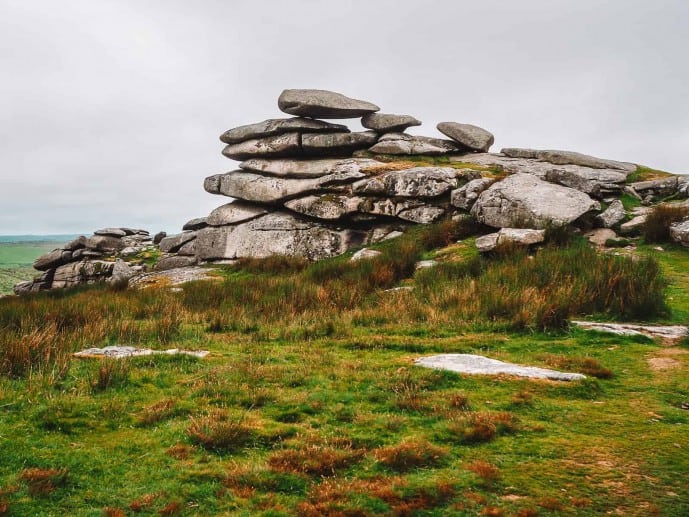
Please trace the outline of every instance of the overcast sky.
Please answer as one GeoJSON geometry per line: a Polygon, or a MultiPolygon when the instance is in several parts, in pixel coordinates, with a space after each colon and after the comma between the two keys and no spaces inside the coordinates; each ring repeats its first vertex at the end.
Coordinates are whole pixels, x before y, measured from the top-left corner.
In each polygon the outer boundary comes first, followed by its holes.
{"type": "Polygon", "coordinates": [[[689,0],[527,0],[513,1],[413,0],[0,0],[0,234],[89,232],[103,226],[131,226],[176,232],[186,220],[204,215],[226,201],[203,191],[203,177],[234,169],[236,164],[222,156],[218,135],[231,127],[280,116],[276,100],[283,88],[326,88],[378,104],[384,112],[412,114],[424,122],[410,133],[439,136],[434,125],[442,120],[477,124],[495,133],[494,152],[505,146],[565,149],[644,164],[674,172],[689,172],[689,0]]]}

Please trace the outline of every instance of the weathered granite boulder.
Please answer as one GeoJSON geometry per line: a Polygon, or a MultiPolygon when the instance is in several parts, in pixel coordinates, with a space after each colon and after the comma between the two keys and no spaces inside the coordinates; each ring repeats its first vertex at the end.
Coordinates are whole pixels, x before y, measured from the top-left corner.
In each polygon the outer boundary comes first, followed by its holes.
{"type": "Polygon", "coordinates": [[[197,238],[197,232],[193,231],[189,231],[174,235],[165,237],[159,244],[160,251],[166,253],[176,253],[184,244],[197,238]]]}
{"type": "Polygon", "coordinates": [[[207,218],[208,226],[222,226],[231,224],[235,224],[249,220],[268,213],[267,209],[261,206],[256,205],[239,201],[235,201],[221,206],[213,210],[207,218]]]}
{"type": "Polygon", "coordinates": [[[513,158],[523,158],[539,160],[559,165],[575,165],[598,169],[616,169],[631,173],[637,171],[637,165],[629,163],[599,158],[571,151],[553,150],[540,150],[516,148],[505,148],[500,151],[504,155],[513,158]]]}
{"type": "Polygon", "coordinates": [[[113,252],[118,251],[126,247],[126,245],[121,238],[112,236],[94,235],[87,240],[86,247],[93,250],[105,252],[113,252]]]}
{"type": "Polygon", "coordinates": [[[118,228],[106,228],[104,229],[96,230],[93,235],[106,236],[121,238],[129,234],[124,229],[118,228]]]}
{"type": "Polygon", "coordinates": [[[387,133],[380,137],[377,143],[368,150],[372,153],[377,154],[406,155],[427,155],[432,156],[463,152],[467,149],[452,141],[420,136],[414,136],[402,133],[387,133]]]}
{"type": "Polygon", "coordinates": [[[111,276],[115,263],[97,260],[84,261],[74,262],[60,266],[55,269],[51,289],[58,289],[72,287],[84,284],[89,284],[104,280],[111,276]]]}
{"type": "Polygon", "coordinates": [[[154,245],[155,245],[159,244],[162,240],[164,238],[167,236],[167,233],[163,231],[156,233],[152,241],[154,245]]]}
{"type": "Polygon", "coordinates": [[[341,254],[349,248],[363,244],[367,235],[363,232],[326,226],[321,223],[299,218],[286,212],[274,212],[235,226],[209,227],[199,231],[197,246],[197,256],[202,260],[206,261],[254,257],[259,258],[275,255],[284,255],[302,257],[311,260],[317,260],[341,254]]]}
{"type": "Polygon", "coordinates": [[[516,228],[503,228],[498,232],[482,236],[477,239],[475,244],[479,252],[488,252],[493,250],[501,245],[509,244],[523,246],[528,246],[544,242],[545,238],[545,230],[526,229],[516,228]]]}
{"type": "Polygon", "coordinates": [[[366,248],[362,248],[362,249],[353,254],[349,261],[356,262],[362,260],[370,260],[375,258],[383,254],[379,251],[366,248]]]}
{"type": "Polygon", "coordinates": [[[200,229],[208,225],[206,216],[199,218],[195,218],[190,220],[182,226],[182,231],[192,231],[200,229]]]}
{"type": "Polygon", "coordinates": [[[625,183],[628,173],[618,169],[600,169],[570,164],[558,165],[532,158],[510,157],[501,154],[487,153],[475,153],[449,157],[451,162],[475,165],[482,168],[488,168],[509,173],[527,173],[532,174],[543,180],[561,184],[600,198],[607,197],[611,195],[619,195],[625,187],[625,183]]]}
{"type": "Polygon", "coordinates": [[[304,155],[317,157],[328,156],[346,156],[351,155],[354,151],[367,148],[374,144],[378,138],[377,132],[369,131],[364,132],[347,133],[305,134],[301,136],[301,150],[304,155]]]}
{"type": "Polygon", "coordinates": [[[442,133],[460,144],[464,147],[476,151],[487,152],[494,141],[494,137],[491,133],[484,129],[474,125],[454,122],[442,122],[437,125],[437,129],[442,133]]]}
{"type": "Polygon", "coordinates": [[[228,144],[234,144],[253,139],[259,139],[286,133],[296,132],[300,133],[317,132],[321,133],[332,132],[350,132],[346,125],[334,124],[323,121],[299,117],[294,117],[285,119],[269,119],[257,123],[246,125],[231,129],[223,133],[220,137],[221,141],[228,144]]]}
{"type": "Polygon", "coordinates": [[[492,184],[495,180],[488,178],[478,178],[470,181],[461,187],[452,191],[451,194],[451,205],[466,210],[470,210],[480,194],[492,184]]]}
{"type": "Polygon", "coordinates": [[[372,159],[360,158],[334,159],[325,159],[296,160],[292,159],[253,159],[242,162],[239,167],[244,170],[261,173],[265,175],[280,176],[296,178],[316,178],[332,174],[365,173],[367,169],[384,166],[384,163],[372,159]]]}
{"type": "Polygon", "coordinates": [[[630,235],[634,234],[639,233],[645,224],[648,216],[647,214],[642,214],[632,218],[632,219],[620,225],[620,233],[626,235],[630,235]]]}
{"type": "Polygon", "coordinates": [[[588,212],[600,209],[600,204],[592,199],[586,194],[570,188],[545,182],[532,175],[518,173],[510,176],[492,185],[480,195],[471,210],[472,215],[481,223],[498,228],[509,228],[509,227],[542,229],[552,225],[564,225],[572,222],[588,212]]]}
{"type": "Polygon", "coordinates": [[[325,90],[309,89],[287,89],[282,92],[278,100],[278,106],[281,111],[293,115],[305,117],[330,119],[355,118],[371,113],[379,111],[379,107],[369,102],[350,98],[339,93],[325,90]]]}
{"type": "Polygon", "coordinates": [[[602,247],[606,245],[609,240],[616,240],[618,237],[615,231],[608,228],[599,228],[586,232],[584,235],[591,243],[597,246],[602,247]]]}
{"type": "Polygon", "coordinates": [[[647,196],[658,197],[665,197],[670,196],[678,192],[679,186],[679,176],[672,176],[670,177],[632,183],[630,186],[641,198],[646,198],[647,196]]]}
{"type": "MultiPolygon", "coordinates": [[[[69,259],[65,260],[66,257],[64,256],[65,250],[61,249],[56,249],[41,256],[34,261],[33,268],[39,271],[44,271],[55,268],[68,262],[69,262],[69,259]]],[[[71,260],[71,252],[69,257],[71,260]]]]}
{"type": "Polygon", "coordinates": [[[684,246],[689,247],[689,219],[681,222],[672,224],[669,229],[672,240],[684,246]]]}
{"type": "Polygon", "coordinates": [[[84,236],[80,236],[62,246],[62,249],[65,250],[74,251],[80,249],[85,248],[87,243],[87,238],[84,236]]]}
{"type": "Polygon", "coordinates": [[[626,216],[626,212],[623,205],[620,200],[616,199],[611,202],[607,209],[597,216],[596,217],[596,221],[604,228],[610,228],[623,220],[626,216]]]}
{"type": "Polygon", "coordinates": [[[229,158],[237,160],[244,160],[255,157],[269,158],[300,156],[301,152],[301,136],[298,132],[289,133],[243,141],[239,143],[227,145],[222,152],[223,155],[229,158]]]}
{"type": "Polygon", "coordinates": [[[374,113],[363,116],[361,122],[362,126],[380,133],[395,132],[402,132],[406,129],[413,126],[420,126],[422,122],[414,117],[407,115],[384,114],[378,113],[374,113]]]}
{"type": "Polygon", "coordinates": [[[155,269],[158,271],[162,271],[193,266],[197,264],[198,260],[196,256],[170,255],[165,255],[160,258],[157,263],[155,269]]]}
{"type": "Polygon", "coordinates": [[[480,175],[472,170],[468,176],[464,171],[451,168],[435,167],[416,167],[399,171],[392,171],[373,177],[361,180],[353,184],[353,192],[357,194],[378,195],[389,197],[400,197],[433,198],[446,193],[458,186],[458,178],[466,179],[473,179],[480,175]]]}
{"type": "Polygon", "coordinates": [[[290,199],[314,192],[333,192],[342,191],[345,185],[361,178],[366,177],[365,173],[353,170],[342,173],[335,173],[320,177],[307,179],[299,179],[263,176],[259,174],[238,170],[220,176],[218,181],[213,177],[207,179],[204,185],[210,193],[219,194],[248,201],[270,204],[278,204],[290,199]],[[209,185],[214,188],[217,184],[217,190],[208,190],[209,185]]]}

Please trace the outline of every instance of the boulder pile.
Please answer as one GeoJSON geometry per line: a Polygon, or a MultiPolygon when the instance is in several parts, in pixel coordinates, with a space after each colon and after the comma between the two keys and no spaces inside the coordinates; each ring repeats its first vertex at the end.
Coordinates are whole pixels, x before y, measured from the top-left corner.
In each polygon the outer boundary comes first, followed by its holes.
{"type": "Polygon", "coordinates": [[[153,243],[147,231],[138,229],[124,228],[106,228],[97,231],[90,237],[81,236],[46,254],[35,260],[33,267],[42,273],[30,281],[17,284],[13,289],[16,294],[71,287],[105,281],[113,283],[127,281],[143,267],[129,264],[126,260],[146,251],[154,249],[153,243]]]}
{"type": "Polygon", "coordinates": [[[397,235],[411,224],[426,224],[463,212],[451,204],[452,192],[481,177],[478,170],[455,166],[437,166],[432,162],[421,163],[390,161],[389,157],[453,155],[487,151],[493,142],[493,134],[476,126],[451,122],[440,123],[437,128],[449,139],[414,136],[403,132],[408,128],[422,123],[411,115],[381,114],[377,105],[325,90],[284,90],[278,100],[279,110],[296,117],[269,120],[233,128],[222,134],[220,139],[226,146],[221,154],[241,162],[238,169],[205,178],[204,187],[207,192],[232,198],[205,217],[188,222],[183,233],[162,239],[161,248],[166,254],[160,262],[160,268],[186,266],[201,262],[225,261],[246,257],[264,257],[277,254],[296,256],[317,260],[340,254],[349,249],[397,235]],[[353,132],[346,126],[319,119],[359,118],[366,131],[353,132]]]}

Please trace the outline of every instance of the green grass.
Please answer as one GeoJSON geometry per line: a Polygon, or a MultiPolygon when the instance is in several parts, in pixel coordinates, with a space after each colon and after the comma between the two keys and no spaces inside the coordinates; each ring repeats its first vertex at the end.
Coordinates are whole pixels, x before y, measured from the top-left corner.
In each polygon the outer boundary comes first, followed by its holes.
{"type": "Polygon", "coordinates": [[[636,171],[629,175],[626,181],[628,184],[643,181],[647,181],[651,180],[660,179],[673,176],[673,174],[668,172],[659,170],[644,166],[638,166],[636,171]]]}
{"type": "MultiPolygon", "coordinates": [[[[155,290],[122,292],[100,287],[0,301],[0,338],[35,353],[15,375],[0,375],[0,507],[15,515],[80,515],[123,514],[240,515],[561,515],[686,515],[689,510],[687,411],[680,406],[689,400],[689,351],[683,346],[669,350],[646,338],[629,338],[554,327],[546,333],[529,324],[514,330],[520,311],[487,315],[482,304],[518,295],[524,307],[537,307],[545,293],[556,294],[577,276],[592,283],[606,277],[604,265],[621,278],[644,277],[667,294],[668,321],[685,321],[689,313],[688,251],[674,246],[661,253],[640,245],[640,254],[653,254],[670,285],[655,285],[652,261],[595,257],[577,240],[568,248],[538,252],[534,257],[506,254],[480,260],[463,228],[448,226],[414,230],[409,236],[381,244],[384,256],[375,263],[352,265],[344,257],[312,265],[276,258],[268,262],[246,261],[237,269],[225,269],[221,282],[188,284],[182,293],[155,290]],[[584,382],[564,383],[461,375],[415,367],[412,360],[429,353],[475,353],[518,363],[597,374],[584,382]],[[116,363],[71,359],[56,352],[114,343],[211,350],[205,360],[181,356],[153,356],[116,363]],[[425,254],[441,261],[438,269],[414,273],[407,262],[425,254]],[[507,288],[490,300],[471,293],[472,285],[507,288]],[[653,372],[650,358],[671,358],[681,367],[653,372]],[[412,292],[386,293],[382,289],[401,282],[417,287],[412,292]]],[[[620,318],[612,301],[595,309],[620,318]]],[[[571,292],[585,293],[583,282],[571,292]]]]}
{"type": "Polygon", "coordinates": [[[58,245],[54,242],[32,242],[10,243],[0,242],[0,296],[12,293],[12,287],[17,283],[32,279],[37,273],[31,266],[36,258],[45,253],[53,249],[58,245]]]}

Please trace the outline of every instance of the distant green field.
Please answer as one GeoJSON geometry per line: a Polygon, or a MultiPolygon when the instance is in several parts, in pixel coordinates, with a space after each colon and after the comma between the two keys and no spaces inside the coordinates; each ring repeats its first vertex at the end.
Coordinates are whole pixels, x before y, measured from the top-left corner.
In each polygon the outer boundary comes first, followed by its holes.
{"type": "Polygon", "coordinates": [[[57,247],[59,243],[53,242],[47,242],[37,241],[35,242],[24,242],[8,243],[0,242],[0,296],[11,293],[13,285],[19,282],[29,280],[38,273],[32,267],[34,260],[41,255],[57,247]]]}

